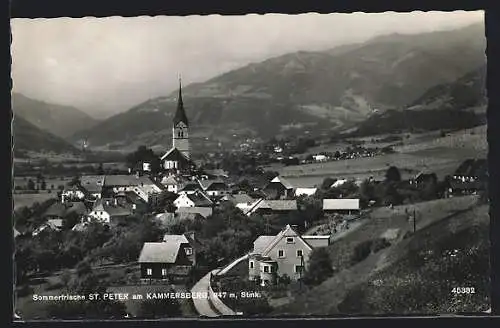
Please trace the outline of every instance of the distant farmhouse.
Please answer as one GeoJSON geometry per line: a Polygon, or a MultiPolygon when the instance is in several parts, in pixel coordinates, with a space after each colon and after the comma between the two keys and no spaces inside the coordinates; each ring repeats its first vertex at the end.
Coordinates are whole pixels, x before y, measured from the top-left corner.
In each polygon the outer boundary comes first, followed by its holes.
{"type": "Polygon", "coordinates": [[[303,277],[304,273],[307,268],[309,257],[313,249],[319,247],[327,247],[330,243],[330,236],[300,236],[298,232],[291,226],[287,225],[277,236],[259,236],[254,242],[254,246],[252,251],[249,255],[249,279],[261,281],[261,285],[271,285],[276,283],[278,273],[281,275],[287,274],[292,280],[297,280],[303,277]]]}
{"type": "Polygon", "coordinates": [[[323,199],[323,211],[327,213],[351,214],[358,214],[361,208],[359,199],[345,199],[341,198],[339,199],[323,199]]]}
{"type": "Polygon", "coordinates": [[[294,186],[289,182],[285,179],[281,177],[276,177],[264,188],[264,192],[268,199],[285,199],[293,197],[294,193],[294,186]]]}
{"type": "Polygon", "coordinates": [[[449,191],[449,195],[459,195],[475,193],[486,188],[486,185],[488,181],[488,174],[487,159],[467,159],[456,170],[450,182],[449,191]]]}

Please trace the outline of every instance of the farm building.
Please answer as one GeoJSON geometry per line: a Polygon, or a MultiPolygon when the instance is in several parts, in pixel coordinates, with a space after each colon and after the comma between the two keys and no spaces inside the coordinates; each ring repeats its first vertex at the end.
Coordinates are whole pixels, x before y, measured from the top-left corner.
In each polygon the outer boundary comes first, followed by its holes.
{"type": "Polygon", "coordinates": [[[285,213],[298,210],[297,201],[295,200],[267,200],[261,199],[256,201],[253,205],[245,214],[249,216],[254,213],[265,214],[285,213]]]}
{"type": "Polygon", "coordinates": [[[136,208],[135,204],[119,204],[117,199],[99,199],[96,203],[89,215],[89,218],[105,224],[114,224],[118,223],[131,216],[135,213],[136,208]]]}
{"type": "Polygon", "coordinates": [[[323,212],[331,212],[351,214],[355,213],[360,211],[360,199],[323,199],[323,212]]]}
{"type": "Polygon", "coordinates": [[[274,200],[279,199],[284,199],[292,197],[294,193],[294,186],[290,182],[285,179],[281,177],[275,177],[264,189],[264,193],[266,194],[268,199],[274,200]]]}
{"type": "Polygon", "coordinates": [[[212,207],[181,207],[176,209],[175,213],[180,215],[190,213],[194,214],[198,214],[205,218],[206,218],[210,217],[213,213],[213,211],[212,207]]]}
{"type": "Polygon", "coordinates": [[[315,188],[299,187],[295,189],[295,195],[296,197],[305,196],[312,196],[317,193],[318,188],[315,188]]]}
{"type": "Polygon", "coordinates": [[[199,183],[202,188],[202,189],[207,195],[212,197],[215,196],[223,196],[229,193],[229,189],[228,185],[224,182],[220,180],[198,180],[199,183]]]}
{"type": "Polygon", "coordinates": [[[174,205],[178,208],[189,207],[209,207],[213,206],[213,202],[211,200],[205,193],[201,192],[196,192],[198,193],[190,194],[182,194],[174,201],[174,205]]]}

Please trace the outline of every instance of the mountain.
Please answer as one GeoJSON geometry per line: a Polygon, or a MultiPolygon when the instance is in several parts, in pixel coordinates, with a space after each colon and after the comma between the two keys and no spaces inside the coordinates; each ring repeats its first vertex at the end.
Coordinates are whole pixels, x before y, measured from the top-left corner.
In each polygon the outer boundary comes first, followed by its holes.
{"type": "Polygon", "coordinates": [[[356,127],[350,136],[367,136],[380,134],[440,130],[450,130],[470,128],[486,124],[486,106],[487,102],[485,82],[486,74],[486,64],[466,74],[452,83],[441,84],[430,89],[404,110],[392,110],[372,115],[356,127]]]}
{"type": "Polygon", "coordinates": [[[70,153],[77,153],[80,151],[59,137],[40,129],[23,118],[19,116],[15,116],[13,122],[13,135],[14,153],[18,156],[27,151],[38,152],[70,153]]]}
{"type": "Polygon", "coordinates": [[[66,138],[79,131],[90,128],[96,125],[98,121],[88,115],[77,108],[52,104],[30,98],[18,93],[12,93],[12,107],[17,116],[21,117],[32,124],[43,130],[49,131],[58,137],[66,138]]]}
{"type": "MultiPolygon", "coordinates": [[[[259,136],[266,137],[289,133],[297,135],[308,131],[316,133],[344,128],[362,122],[377,109],[382,112],[393,108],[401,109],[415,102],[428,90],[439,85],[453,82],[485,63],[485,47],[484,28],[481,23],[461,29],[414,35],[389,35],[376,38],[362,44],[346,45],[325,51],[311,52],[304,51],[288,54],[249,65],[218,76],[203,83],[195,83],[183,88],[184,101],[195,137],[224,140],[237,136],[259,136]]],[[[93,128],[74,135],[74,141],[87,136],[92,145],[125,145],[145,143],[151,146],[169,144],[171,119],[175,111],[176,91],[169,96],[149,100],[125,112],[107,119],[93,128]]],[[[239,142],[236,137],[232,142],[239,142]]]]}

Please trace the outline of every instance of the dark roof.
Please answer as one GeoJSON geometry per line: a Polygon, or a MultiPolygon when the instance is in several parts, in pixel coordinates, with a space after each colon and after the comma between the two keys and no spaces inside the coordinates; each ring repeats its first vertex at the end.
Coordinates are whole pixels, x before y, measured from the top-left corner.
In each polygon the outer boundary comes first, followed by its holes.
{"type": "Polygon", "coordinates": [[[105,177],[104,186],[118,186],[116,187],[123,186],[139,186],[142,184],[147,185],[151,185],[156,184],[147,176],[125,175],[109,175],[105,177]]]}
{"type": "Polygon", "coordinates": [[[183,191],[193,191],[200,190],[202,189],[200,185],[197,183],[193,182],[189,182],[180,190],[183,191]]]}
{"type": "Polygon", "coordinates": [[[143,247],[140,254],[138,262],[141,263],[175,263],[178,255],[181,243],[176,242],[178,241],[171,242],[148,242],[144,243],[143,247]]]}
{"type": "Polygon", "coordinates": [[[281,211],[296,210],[298,209],[296,200],[265,200],[257,207],[260,209],[268,209],[274,211],[281,211]]]}
{"type": "Polygon", "coordinates": [[[176,161],[182,164],[186,165],[190,163],[189,159],[184,156],[176,147],[172,148],[165,154],[161,157],[162,162],[163,161],[167,160],[172,161],[176,161]]]}
{"type": "Polygon", "coordinates": [[[228,187],[226,183],[222,181],[218,180],[199,180],[199,183],[201,187],[205,190],[226,190],[228,187]]]}
{"type": "Polygon", "coordinates": [[[188,197],[195,205],[199,207],[210,206],[212,205],[212,201],[200,193],[196,193],[192,194],[187,194],[186,197],[188,197]]]}
{"type": "Polygon", "coordinates": [[[101,176],[84,176],[80,177],[81,185],[84,189],[90,193],[101,193],[104,185],[105,180],[105,176],[103,175],[99,175],[101,176]]]}
{"type": "Polygon", "coordinates": [[[174,126],[181,122],[189,126],[188,120],[185,111],[183,103],[182,94],[182,86],[180,82],[179,89],[177,108],[173,121],[174,126]]]}
{"type": "Polygon", "coordinates": [[[212,215],[213,211],[214,210],[210,207],[181,207],[176,210],[176,214],[179,213],[195,213],[199,214],[205,218],[206,218],[212,215]]]}

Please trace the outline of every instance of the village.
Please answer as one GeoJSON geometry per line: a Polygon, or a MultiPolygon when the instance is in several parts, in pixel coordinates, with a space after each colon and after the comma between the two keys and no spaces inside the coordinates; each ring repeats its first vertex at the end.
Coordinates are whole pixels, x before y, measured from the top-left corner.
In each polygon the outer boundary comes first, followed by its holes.
{"type": "MultiPolygon", "coordinates": [[[[321,273],[328,261],[321,262],[321,250],[362,224],[371,208],[395,206],[452,197],[475,195],[486,188],[486,160],[465,160],[456,170],[455,174],[441,181],[433,172],[422,172],[407,180],[403,180],[397,166],[388,167],[384,180],[352,178],[348,176],[324,177],[323,183],[314,185],[295,184],[284,177],[262,169],[260,163],[254,161],[254,180],[240,179],[235,173],[213,165],[204,165],[210,169],[197,167],[190,153],[190,125],[182,101],[182,88],[179,88],[177,111],[172,123],[172,147],[160,157],[144,146],[130,156],[128,171],[121,174],[80,175],[53,192],[54,198],[30,208],[26,207],[16,213],[14,232],[16,240],[16,274],[18,283],[17,298],[27,298],[35,291],[28,285],[37,279],[57,276],[56,291],[64,288],[92,292],[102,288],[120,292],[124,286],[156,286],[156,293],[172,289],[182,292],[205,293],[210,297],[183,301],[192,303],[167,307],[161,304],[159,312],[166,316],[189,315],[218,316],[270,311],[270,306],[262,295],[280,285],[311,283],[327,279],[321,273]],[[241,300],[254,298],[265,303],[259,310],[241,300]],[[228,275],[236,276],[237,283],[223,285],[220,278],[228,275]],[[116,279],[111,272],[123,269],[125,273],[116,279]]],[[[346,152],[308,154],[301,160],[286,151],[290,144],[272,142],[254,155],[250,150],[250,145],[242,145],[242,152],[255,159],[265,156],[276,161],[290,161],[287,165],[371,157],[393,151],[385,148],[378,149],[351,147],[346,152]]],[[[46,311],[53,317],[68,316],[71,310],[55,307],[46,311]]],[[[420,214],[405,212],[410,228],[420,214]]],[[[130,317],[130,310],[113,310],[122,313],[130,317]]]]}

